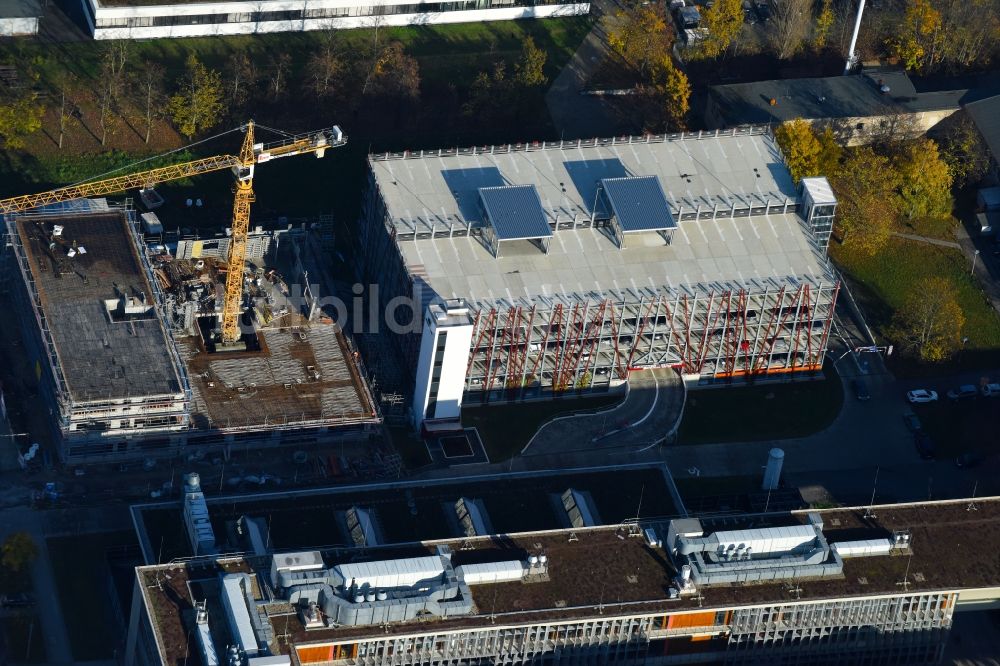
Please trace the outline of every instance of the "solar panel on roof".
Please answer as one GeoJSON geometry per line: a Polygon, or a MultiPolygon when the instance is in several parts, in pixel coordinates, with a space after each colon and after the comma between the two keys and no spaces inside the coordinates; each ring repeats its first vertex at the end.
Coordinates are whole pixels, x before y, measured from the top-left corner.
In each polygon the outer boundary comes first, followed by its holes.
{"type": "Polygon", "coordinates": [[[654,176],[643,176],[639,177],[611,178],[602,179],[601,183],[604,196],[610,205],[620,228],[625,233],[656,231],[662,231],[676,228],[677,224],[672,215],[665,195],[658,179],[654,176]]]}
{"type": "Polygon", "coordinates": [[[486,187],[479,189],[479,194],[488,219],[500,241],[548,238],[552,236],[552,232],[547,222],[537,191],[533,185],[522,185],[518,186],[486,187]]]}

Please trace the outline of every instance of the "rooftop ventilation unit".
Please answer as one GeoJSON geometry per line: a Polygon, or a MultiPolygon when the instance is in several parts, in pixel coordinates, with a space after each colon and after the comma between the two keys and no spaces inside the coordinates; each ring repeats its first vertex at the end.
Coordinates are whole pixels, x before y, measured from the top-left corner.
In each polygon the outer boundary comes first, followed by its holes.
{"type": "Polygon", "coordinates": [[[346,524],[351,539],[355,545],[360,547],[380,545],[380,540],[370,510],[365,508],[355,506],[348,509],[345,513],[346,524]]]}
{"type": "Polygon", "coordinates": [[[200,487],[200,476],[196,473],[191,473],[185,476],[183,508],[183,517],[193,551],[195,556],[211,555],[217,552],[214,534],[209,517],[209,513],[206,501],[200,487]]]}
{"type": "Polygon", "coordinates": [[[229,574],[221,577],[222,589],[221,601],[226,612],[231,634],[237,646],[248,656],[256,656],[259,651],[257,640],[247,602],[247,596],[245,586],[250,577],[245,574],[229,574]]]}
{"type": "Polygon", "coordinates": [[[597,524],[590,509],[586,496],[582,493],[572,488],[569,488],[561,494],[561,501],[569,520],[570,526],[575,528],[592,527],[597,524]]]}
{"type": "Polygon", "coordinates": [[[202,659],[203,666],[219,666],[219,661],[215,646],[212,640],[208,622],[207,601],[204,600],[196,603],[196,628],[198,644],[202,659]]]}

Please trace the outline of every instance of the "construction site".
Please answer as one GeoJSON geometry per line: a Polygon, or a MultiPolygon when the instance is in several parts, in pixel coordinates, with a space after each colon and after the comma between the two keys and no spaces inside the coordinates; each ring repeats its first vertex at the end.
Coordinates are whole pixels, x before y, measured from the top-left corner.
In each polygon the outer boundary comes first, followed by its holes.
{"type": "Polygon", "coordinates": [[[416,377],[393,377],[387,361],[374,370],[382,383],[396,381],[401,394],[413,396],[412,417],[417,423],[451,417],[455,401],[493,402],[550,397],[572,391],[605,389],[623,383],[634,368],[673,367],[691,387],[815,376],[822,368],[839,287],[838,276],[825,255],[837,202],[825,178],[807,178],[795,185],[767,128],[745,128],[721,132],[612,138],[371,155],[362,226],[363,280],[378,282],[384,303],[397,296],[413,300],[415,313],[428,309],[424,329],[364,343],[384,344],[391,338],[400,367],[417,369],[416,377]],[[440,350],[422,342],[433,334],[440,350]]]}
{"type": "Polygon", "coordinates": [[[222,156],[0,202],[5,221],[3,269],[42,396],[51,411],[52,439],[63,463],[115,462],[185,454],[191,460],[239,449],[281,446],[305,447],[330,441],[367,440],[382,422],[349,339],[317,303],[318,284],[310,284],[309,271],[321,262],[320,232],[307,226],[283,230],[279,242],[248,242],[254,164],[281,156],[322,152],[345,142],[339,128],[286,139],[271,147],[253,141],[253,125],[248,123],[240,157],[222,156]],[[237,176],[232,220],[218,220],[226,230],[224,252],[197,248],[171,254],[162,244],[146,244],[132,202],[112,203],[101,196],[140,187],[144,207],[157,207],[163,200],[150,188],[157,183],[229,168],[237,176]]]}

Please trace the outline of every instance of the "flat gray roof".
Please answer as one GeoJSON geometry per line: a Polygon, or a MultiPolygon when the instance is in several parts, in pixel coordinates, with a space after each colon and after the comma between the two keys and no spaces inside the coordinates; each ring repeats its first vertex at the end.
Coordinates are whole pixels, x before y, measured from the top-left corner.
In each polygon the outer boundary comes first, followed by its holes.
{"type": "Polygon", "coordinates": [[[550,240],[547,254],[533,246],[506,247],[498,259],[475,237],[438,238],[399,242],[399,246],[409,273],[421,277],[414,285],[424,289],[420,300],[425,304],[435,296],[443,298],[463,297],[479,307],[529,302],[560,297],[567,302],[586,299],[597,301],[618,293],[625,300],[638,300],[642,294],[673,292],[683,286],[718,290],[719,286],[738,288],[752,280],[776,279],[781,283],[807,278],[830,285],[836,279],[825,258],[813,245],[798,216],[792,213],[739,218],[682,222],[668,247],[658,235],[637,234],[625,249],[618,249],[605,229],[558,230],[550,240]]]}
{"type": "Polygon", "coordinates": [[[592,216],[600,179],[630,176],[657,176],[677,219],[682,210],[725,208],[798,200],[797,190],[770,135],[742,133],[732,136],[709,135],[675,140],[599,140],[596,145],[554,142],[543,148],[504,151],[489,148],[465,150],[440,156],[430,151],[403,159],[371,156],[371,166],[393,222],[400,231],[433,232],[455,227],[478,227],[484,223],[478,205],[478,190],[482,187],[528,184],[534,185],[550,223],[592,216]]]}
{"type": "Polygon", "coordinates": [[[370,165],[386,205],[389,222],[399,231],[398,246],[422,299],[465,297],[476,307],[559,298],[569,302],[582,299],[599,300],[618,293],[625,300],[701,285],[708,290],[766,281],[809,280],[830,284],[836,279],[823,252],[817,249],[794,209],[798,194],[770,135],[745,133],[737,135],[647,142],[642,138],[596,142],[504,152],[480,149],[404,158],[370,158],[370,165]],[[669,246],[656,234],[637,234],[624,250],[617,247],[607,228],[583,228],[572,221],[590,220],[600,179],[642,175],[657,176],[678,227],[669,246]],[[551,228],[555,229],[546,253],[527,243],[510,245],[495,259],[480,238],[469,233],[485,224],[476,217],[478,187],[488,184],[535,184],[551,228]],[[690,219],[700,203],[702,211],[743,206],[743,212],[726,219],[690,219]]]}
{"type": "Polygon", "coordinates": [[[0,0],[0,18],[8,19],[13,18],[24,18],[41,17],[43,13],[40,2],[36,0],[0,0]]]}
{"type": "Polygon", "coordinates": [[[127,295],[153,305],[154,299],[124,212],[109,210],[103,213],[69,213],[16,219],[16,229],[22,243],[71,398],[78,402],[136,397],[179,394],[182,390],[179,375],[170,354],[171,345],[154,310],[148,317],[113,320],[108,314],[104,301],[127,295]],[[55,224],[64,227],[57,246],[49,248],[55,224]],[[68,258],[68,248],[85,247],[86,253],[68,258]]]}

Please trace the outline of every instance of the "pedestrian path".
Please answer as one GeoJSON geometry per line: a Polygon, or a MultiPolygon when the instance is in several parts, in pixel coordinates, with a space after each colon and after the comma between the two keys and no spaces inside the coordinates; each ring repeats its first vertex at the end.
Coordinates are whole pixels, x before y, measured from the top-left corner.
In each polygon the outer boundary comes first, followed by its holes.
{"type": "Polygon", "coordinates": [[[562,138],[569,139],[601,137],[619,133],[618,120],[611,107],[599,97],[579,94],[588,84],[591,77],[607,56],[608,50],[605,33],[599,18],[617,9],[615,3],[608,0],[592,3],[597,21],[568,63],[564,66],[546,94],[546,103],[554,125],[560,132],[562,138]]]}
{"type": "Polygon", "coordinates": [[[961,249],[961,245],[958,243],[919,235],[900,232],[892,232],[893,236],[913,241],[926,243],[943,247],[947,247],[957,249],[961,249]]]}

